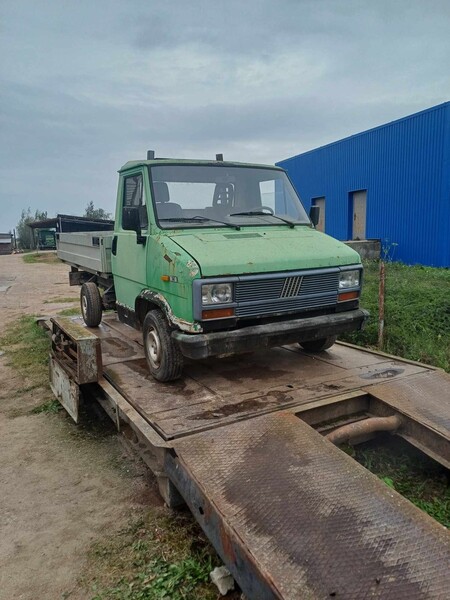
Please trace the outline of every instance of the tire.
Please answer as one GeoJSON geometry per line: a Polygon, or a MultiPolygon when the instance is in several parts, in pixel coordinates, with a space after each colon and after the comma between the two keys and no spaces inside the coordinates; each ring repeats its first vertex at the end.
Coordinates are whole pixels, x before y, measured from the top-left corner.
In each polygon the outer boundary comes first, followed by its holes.
{"type": "Polygon", "coordinates": [[[148,366],[151,375],[157,380],[161,382],[166,382],[176,380],[181,376],[183,367],[183,356],[177,344],[171,336],[171,330],[167,321],[161,310],[158,309],[148,312],[144,320],[143,327],[143,343],[148,366]]]}
{"type": "Polygon", "coordinates": [[[299,342],[299,345],[307,352],[314,353],[321,352],[330,348],[335,342],[338,336],[329,336],[329,337],[316,340],[310,341],[299,342]]]}
{"type": "Polygon", "coordinates": [[[87,282],[82,285],[81,289],[80,298],[81,310],[84,322],[89,327],[98,327],[102,319],[102,302],[98,288],[94,282],[87,282]]]}

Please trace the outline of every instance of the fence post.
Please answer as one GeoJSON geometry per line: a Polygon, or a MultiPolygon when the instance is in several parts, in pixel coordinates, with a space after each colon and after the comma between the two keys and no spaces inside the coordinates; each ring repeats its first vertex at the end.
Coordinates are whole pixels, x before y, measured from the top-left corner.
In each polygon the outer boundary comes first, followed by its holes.
{"type": "Polygon", "coordinates": [[[384,317],[385,301],[385,264],[383,260],[380,261],[379,278],[379,291],[378,306],[379,310],[378,329],[378,347],[381,351],[383,349],[384,337],[384,329],[385,321],[384,317]]]}

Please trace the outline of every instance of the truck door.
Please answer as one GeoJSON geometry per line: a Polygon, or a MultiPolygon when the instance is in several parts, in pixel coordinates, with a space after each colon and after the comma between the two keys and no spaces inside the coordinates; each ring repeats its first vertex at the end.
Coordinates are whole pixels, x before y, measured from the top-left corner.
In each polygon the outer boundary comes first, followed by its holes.
{"type": "MultiPolygon", "coordinates": [[[[117,202],[115,234],[112,250],[112,265],[118,310],[128,317],[127,313],[135,310],[135,299],[146,285],[147,275],[146,271],[147,259],[148,218],[143,176],[142,172],[131,172],[120,179],[117,202]],[[142,236],[138,244],[138,237],[135,231],[123,229],[123,215],[127,207],[135,207],[139,209],[142,236]]],[[[127,317],[123,320],[128,321],[127,317]]]]}

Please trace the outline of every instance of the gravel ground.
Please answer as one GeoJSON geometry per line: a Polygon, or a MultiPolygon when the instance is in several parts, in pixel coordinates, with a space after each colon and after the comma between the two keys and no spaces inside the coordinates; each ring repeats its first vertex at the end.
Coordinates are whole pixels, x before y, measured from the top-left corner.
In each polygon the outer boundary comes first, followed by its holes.
{"type": "MultiPolygon", "coordinates": [[[[79,584],[80,577],[87,567],[88,552],[92,544],[124,526],[133,512],[160,501],[146,472],[121,455],[122,451],[114,432],[107,427],[101,436],[76,427],[65,414],[31,414],[31,409],[42,402],[46,390],[17,393],[28,384],[8,364],[7,356],[2,354],[0,361],[0,600],[20,599],[27,600],[68,598],[75,600],[90,598],[90,594],[79,584]]],[[[78,289],[68,287],[68,267],[62,264],[25,264],[21,255],[0,256],[0,336],[8,324],[25,314],[52,314],[68,306],[67,302],[47,304],[48,298],[78,297],[78,289]]]]}

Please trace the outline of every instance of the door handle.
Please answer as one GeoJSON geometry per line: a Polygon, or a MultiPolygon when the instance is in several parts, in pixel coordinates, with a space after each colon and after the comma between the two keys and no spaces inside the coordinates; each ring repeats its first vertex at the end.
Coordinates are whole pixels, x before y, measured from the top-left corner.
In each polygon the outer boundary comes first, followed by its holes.
{"type": "Polygon", "coordinates": [[[111,251],[114,256],[116,255],[117,249],[117,236],[116,234],[113,238],[112,242],[111,251]]]}

